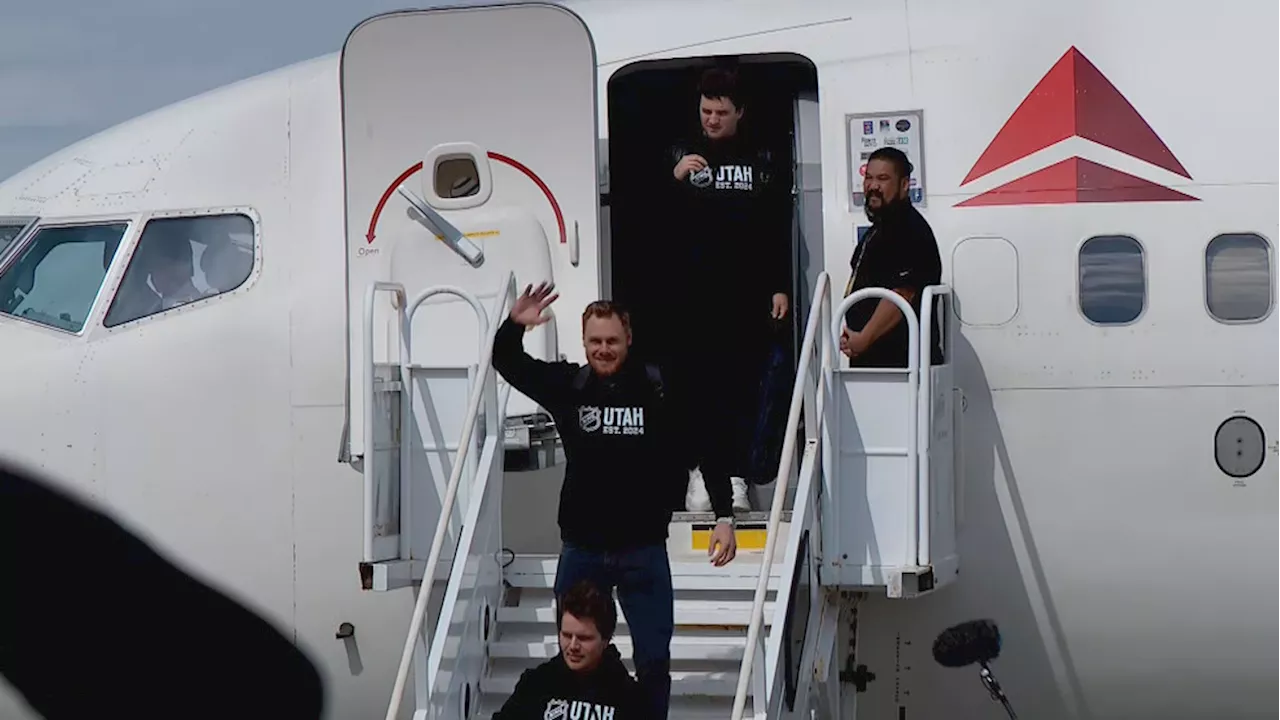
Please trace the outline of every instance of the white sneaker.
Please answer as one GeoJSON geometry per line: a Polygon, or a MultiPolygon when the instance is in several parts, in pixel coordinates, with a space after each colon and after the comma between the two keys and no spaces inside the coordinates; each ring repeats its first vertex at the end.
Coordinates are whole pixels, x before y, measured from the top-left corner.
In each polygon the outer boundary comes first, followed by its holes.
{"type": "Polygon", "coordinates": [[[704,479],[699,467],[690,471],[686,495],[686,509],[690,512],[708,512],[712,509],[710,497],[706,489],[704,479]]]}
{"type": "Polygon", "coordinates": [[[742,512],[747,512],[751,510],[750,502],[747,492],[747,484],[745,479],[741,477],[731,477],[732,493],[732,506],[735,511],[742,512]]]}

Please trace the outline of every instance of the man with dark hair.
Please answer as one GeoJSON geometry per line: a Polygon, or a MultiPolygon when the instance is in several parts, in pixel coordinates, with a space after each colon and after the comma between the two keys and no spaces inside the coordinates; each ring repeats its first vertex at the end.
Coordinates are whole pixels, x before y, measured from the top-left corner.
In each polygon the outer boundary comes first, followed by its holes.
{"type": "MultiPolygon", "coordinates": [[[[895,147],[881,147],[868,157],[863,185],[866,214],[873,223],[851,258],[851,276],[844,296],[866,287],[888,287],[908,301],[919,318],[923,288],[941,282],[941,262],[936,240],[929,224],[910,202],[908,191],[912,166],[905,154],[895,147]]],[[[907,362],[908,329],[900,311],[888,299],[868,300],[857,303],[847,310],[839,348],[854,367],[905,367],[907,362]]],[[[938,316],[935,311],[933,319],[931,363],[942,363],[938,316]]]]}
{"type": "Polygon", "coordinates": [[[255,706],[274,718],[317,720],[324,715],[325,690],[319,673],[306,654],[270,622],[174,565],[113,519],[22,468],[0,461],[0,573],[6,580],[0,617],[0,674],[44,720],[76,720],[93,717],[159,718],[163,717],[224,718],[245,716],[255,706]],[[75,558],[70,569],[52,559],[75,558]],[[38,550],[29,541],[39,537],[38,550]]]}
{"type": "Polygon", "coordinates": [[[511,696],[494,716],[492,720],[531,720],[585,718],[605,720],[648,720],[650,716],[638,686],[623,663],[619,651],[611,642],[617,623],[616,609],[611,595],[604,593],[592,582],[584,580],[575,584],[564,594],[557,598],[557,623],[560,652],[553,658],[522,674],[511,696]]]}
{"type": "Polygon", "coordinates": [[[735,510],[750,510],[746,489],[749,448],[747,438],[764,369],[766,343],[790,310],[791,274],[790,182],[785,168],[769,150],[746,136],[739,126],[747,110],[734,72],[716,68],[703,73],[699,89],[700,134],[672,150],[671,160],[680,198],[675,227],[679,236],[672,266],[683,275],[671,284],[677,307],[671,319],[677,327],[672,368],[679,374],[673,379],[691,404],[687,416],[697,419],[706,439],[697,446],[700,471],[691,477],[687,510],[710,510],[702,481],[718,483],[730,476],[735,510]]]}
{"type": "MultiPolygon", "coordinates": [[[[637,678],[652,707],[654,720],[665,720],[670,694],[670,643],[674,629],[674,593],[666,546],[673,491],[683,486],[691,465],[689,444],[667,401],[658,369],[632,359],[628,352],[632,342],[629,315],[610,301],[590,303],[581,316],[587,365],[541,361],[525,353],[521,342],[526,329],[550,320],[544,312],[557,298],[553,286],[543,283],[538,288],[526,287],[495,336],[493,367],[514,387],[551,413],[564,444],[566,467],[558,514],[562,543],[554,589],[558,596],[582,579],[591,579],[607,595],[615,586],[632,634],[637,678]]],[[[709,551],[712,563],[720,567],[733,559],[737,545],[730,520],[713,529],[709,551]]],[[[730,489],[726,481],[709,487],[718,514],[732,518],[730,489]]]]}

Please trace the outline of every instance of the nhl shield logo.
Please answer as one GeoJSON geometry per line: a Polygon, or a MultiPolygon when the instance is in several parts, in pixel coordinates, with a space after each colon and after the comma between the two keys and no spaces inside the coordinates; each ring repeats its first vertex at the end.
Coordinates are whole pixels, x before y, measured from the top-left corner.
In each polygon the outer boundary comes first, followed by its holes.
{"type": "Polygon", "coordinates": [[[553,699],[548,702],[544,712],[543,720],[561,720],[568,717],[568,701],[560,699],[553,699]]]}
{"type": "Polygon", "coordinates": [[[690,175],[689,180],[696,188],[704,188],[709,186],[712,182],[712,171],[709,165],[690,175]]]}
{"type": "Polygon", "coordinates": [[[580,428],[583,432],[590,433],[596,432],[600,429],[602,422],[601,411],[600,407],[580,406],[579,411],[580,428]]]}

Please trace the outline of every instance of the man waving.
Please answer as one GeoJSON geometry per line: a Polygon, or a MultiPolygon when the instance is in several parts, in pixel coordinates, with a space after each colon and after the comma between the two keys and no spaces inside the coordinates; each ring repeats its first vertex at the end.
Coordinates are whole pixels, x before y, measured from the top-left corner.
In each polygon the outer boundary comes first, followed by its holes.
{"type": "MultiPolygon", "coordinates": [[[[523,351],[524,330],[548,321],[544,311],[558,297],[545,282],[536,289],[527,287],[496,334],[493,358],[495,369],[515,388],[552,414],[563,442],[567,462],[558,513],[562,542],[555,584],[557,597],[583,579],[591,580],[607,594],[615,587],[632,636],[637,679],[656,719],[666,719],[670,693],[670,643],[674,628],[673,586],[666,546],[673,494],[685,488],[692,450],[676,414],[670,411],[657,368],[630,359],[631,334],[629,314],[608,300],[589,304],[582,315],[583,339],[588,365],[537,360],[523,351]]],[[[723,481],[707,483],[719,521],[711,538],[712,563],[720,567],[732,560],[736,552],[729,482],[726,476],[723,481]]]]}

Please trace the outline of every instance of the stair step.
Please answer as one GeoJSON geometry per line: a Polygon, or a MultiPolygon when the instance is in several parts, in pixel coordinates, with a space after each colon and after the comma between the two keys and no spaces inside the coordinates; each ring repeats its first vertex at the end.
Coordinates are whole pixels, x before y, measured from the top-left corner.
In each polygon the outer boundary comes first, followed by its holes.
{"type": "MultiPolygon", "coordinates": [[[[674,636],[671,643],[671,657],[673,661],[687,660],[740,662],[743,656],[746,636],[736,635],[732,636],[674,636]]],[[[559,651],[558,637],[553,634],[537,635],[531,634],[521,637],[502,637],[490,645],[490,656],[494,658],[528,658],[541,660],[555,657],[559,651]]],[[[632,638],[619,636],[614,638],[614,643],[623,657],[629,658],[633,656],[632,638]]]]}
{"type": "MultiPolygon", "coordinates": [[[[743,602],[708,600],[686,600],[676,599],[675,604],[675,620],[677,626],[739,627],[745,629],[750,617],[752,607],[750,598],[743,602]]],[[[498,623],[527,624],[551,624],[555,622],[555,609],[547,595],[546,604],[531,602],[523,598],[521,604],[515,607],[503,607],[498,609],[498,623]]],[[[771,624],[775,603],[767,600],[764,605],[764,622],[766,627],[771,624]]],[[[624,613],[619,605],[618,610],[618,622],[620,628],[627,625],[624,613]]]]}
{"type": "MultiPolygon", "coordinates": [[[[672,518],[672,523],[714,523],[716,516],[713,512],[692,512],[682,511],[673,513],[672,518]]],[[[735,519],[738,524],[749,523],[753,524],[760,523],[767,523],[770,515],[769,511],[734,512],[735,519]]],[[[792,510],[783,510],[781,514],[781,523],[787,523],[791,522],[792,510]]]]}
{"type": "MultiPolygon", "coordinates": [[[[754,591],[758,581],[761,568],[760,553],[739,553],[733,562],[723,567],[713,567],[707,560],[705,554],[691,553],[687,555],[673,555],[670,560],[673,586],[676,590],[741,590],[754,591]]],[[[522,555],[512,560],[504,571],[504,578],[514,587],[544,589],[553,589],[558,559],[555,555],[522,555]]],[[[773,562],[766,588],[775,591],[779,588],[782,563],[773,562]]]]}
{"type": "MultiPolygon", "coordinates": [[[[732,709],[732,699],[723,697],[689,696],[672,695],[668,717],[672,720],[725,720],[730,717],[732,709]]],[[[483,697],[479,710],[474,717],[478,720],[492,720],[492,716],[506,700],[506,696],[497,697],[486,694],[483,697]]],[[[752,704],[749,696],[743,717],[748,718],[753,715],[752,704]]]]}
{"type": "MultiPolygon", "coordinates": [[[[738,674],[736,668],[732,671],[705,671],[671,670],[672,696],[699,696],[732,698],[736,690],[738,674]]],[[[480,683],[484,693],[491,693],[505,697],[512,693],[521,673],[512,671],[502,672],[495,671],[492,675],[480,683]]]]}

